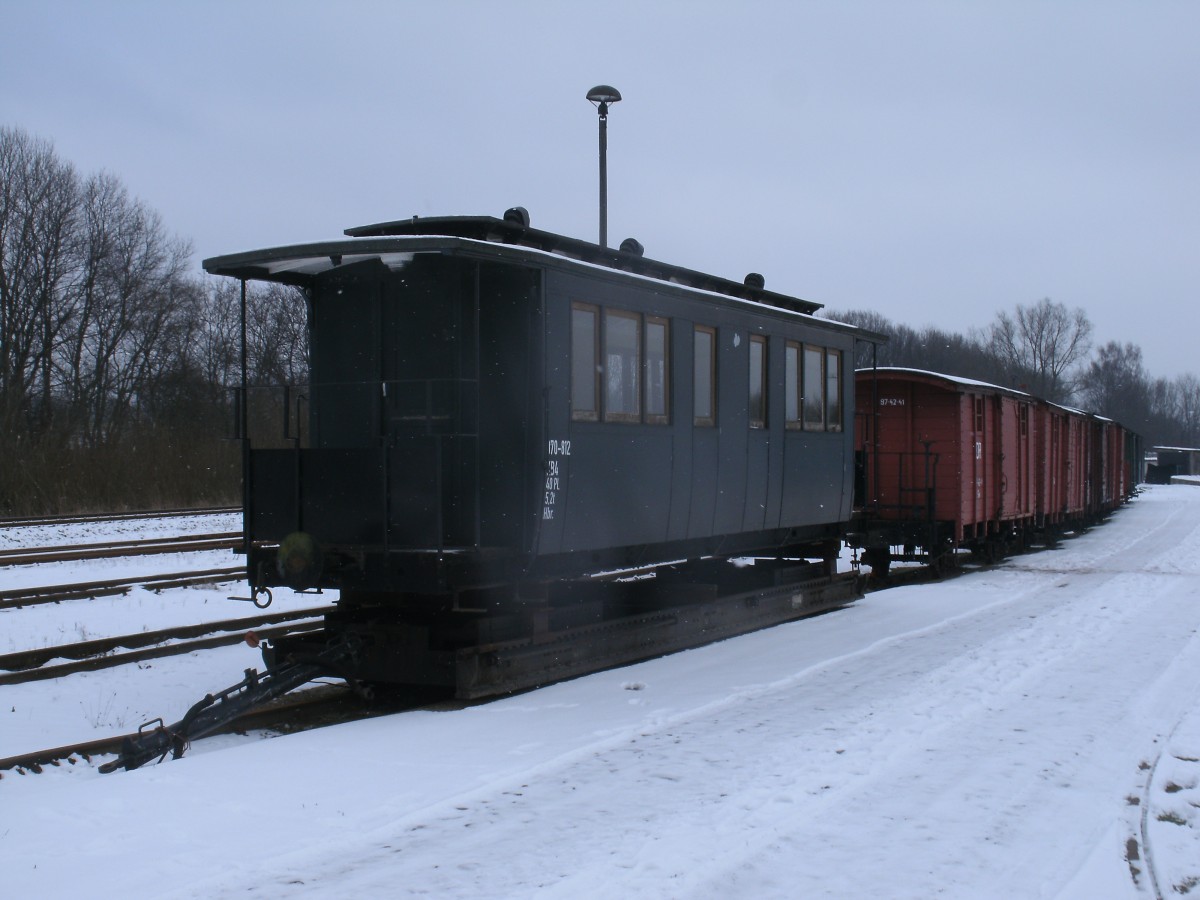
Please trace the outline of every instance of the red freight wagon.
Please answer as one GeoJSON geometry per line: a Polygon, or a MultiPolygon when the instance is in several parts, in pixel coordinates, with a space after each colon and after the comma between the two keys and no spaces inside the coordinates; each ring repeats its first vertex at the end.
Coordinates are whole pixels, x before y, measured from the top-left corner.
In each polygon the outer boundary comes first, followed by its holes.
{"type": "Polygon", "coordinates": [[[1093,477],[1093,472],[1098,470],[1097,451],[1098,431],[1096,418],[1087,413],[1039,400],[1036,411],[1039,422],[1038,458],[1039,474],[1036,522],[1037,528],[1053,528],[1070,523],[1079,523],[1088,519],[1101,492],[1099,484],[1093,477]]]}
{"type": "Polygon", "coordinates": [[[1068,503],[1070,476],[1067,447],[1068,443],[1070,411],[1060,406],[1042,401],[1035,406],[1034,413],[1037,424],[1035,458],[1037,487],[1036,504],[1036,525],[1040,527],[1053,526],[1065,520],[1068,503]]]}
{"type": "Polygon", "coordinates": [[[1136,476],[1136,464],[1130,451],[1130,433],[1121,425],[1111,420],[1101,419],[1104,427],[1105,443],[1104,482],[1100,513],[1105,514],[1119,505],[1132,493],[1136,476]]]}
{"type": "Polygon", "coordinates": [[[913,369],[883,368],[857,372],[856,437],[860,524],[851,536],[851,544],[865,548],[864,560],[874,568],[885,567],[889,558],[938,562],[957,547],[968,547],[991,557],[1006,550],[1036,519],[1039,494],[1039,419],[1033,398],[1024,393],[981,382],[913,369]]]}

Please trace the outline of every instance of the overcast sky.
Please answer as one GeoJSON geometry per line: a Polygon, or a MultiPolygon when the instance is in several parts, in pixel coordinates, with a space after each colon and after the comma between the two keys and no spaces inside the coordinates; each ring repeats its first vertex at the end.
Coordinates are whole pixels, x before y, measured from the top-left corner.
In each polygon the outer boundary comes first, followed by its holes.
{"type": "Polygon", "coordinates": [[[764,273],[768,287],[840,309],[873,309],[897,322],[961,330],[988,325],[997,312],[1046,298],[1088,311],[1099,341],[1134,341],[1154,376],[1200,373],[1195,354],[1200,247],[1200,2],[1073,0],[693,2],[534,0],[419,2],[201,0],[0,0],[0,122],[46,139],[83,174],[109,170],[195,246],[197,264],[208,256],[339,236],[345,227],[417,215],[497,215],[524,204],[536,227],[597,240],[597,115],[584,96],[595,84],[612,84],[625,96],[609,118],[609,237],[638,237],[650,257],[740,280],[749,270],[764,273]]]}

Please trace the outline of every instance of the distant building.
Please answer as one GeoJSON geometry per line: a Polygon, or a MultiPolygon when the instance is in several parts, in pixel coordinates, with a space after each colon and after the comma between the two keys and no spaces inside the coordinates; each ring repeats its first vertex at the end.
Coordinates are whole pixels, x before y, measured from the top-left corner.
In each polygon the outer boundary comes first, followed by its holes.
{"type": "Polygon", "coordinates": [[[1155,447],[1151,449],[1154,459],[1147,457],[1146,482],[1153,484],[1169,484],[1173,476],[1200,476],[1200,448],[1155,447]]]}

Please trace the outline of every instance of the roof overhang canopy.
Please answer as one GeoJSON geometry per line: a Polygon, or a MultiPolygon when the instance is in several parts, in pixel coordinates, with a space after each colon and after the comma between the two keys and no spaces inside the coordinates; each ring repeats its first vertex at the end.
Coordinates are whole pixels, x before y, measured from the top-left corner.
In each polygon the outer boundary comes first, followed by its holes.
{"type": "Polygon", "coordinates": [[[263,280],[304,285],[323,272],[349,262],[377,258],[386,265],[398,265],[404,254],[458,250],[478,256],[480,243],[536,251],[758,303],[811,315],[821,308],[821,304],[650,259],[637,252],[601,247],[594,243],[534,229],[518,221],[488,217],[413,218],[347,229],[345,233],[356,240],[299,245],[206,259],[202,265],[210,273],[251,280],[263,280]]]}

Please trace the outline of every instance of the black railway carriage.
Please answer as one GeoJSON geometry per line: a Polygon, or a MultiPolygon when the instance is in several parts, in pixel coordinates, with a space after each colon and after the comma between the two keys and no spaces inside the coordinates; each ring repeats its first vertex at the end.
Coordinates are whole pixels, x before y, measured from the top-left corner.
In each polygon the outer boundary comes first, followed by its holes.
{"type": "MultiPolygon", "coordinates": [[[[387,608],[401,617],[460,634],[462,612],[495,612],[556,590],[549,586],[594,570],[751,553],[816,560],[815,569],[830,575],[852,504],[854,396],[845,371],[859,330],[812,317],[819,305],[767,291],[752,277],[744,285],[646,259],[634,241],[619,252],[529,228],[522,210],[504,218],[414,219],[348,230],[351,239],[218,257],[203,263],[209,273],[299,286],[309,310],[311,385],[289,393],[288,427],[297,432],[285,447],[246,444],[245,521],[250,581],[257,593],[277,584],[341,589],[340,617],[387,608]]],[[[477,626],[468,640],[497,636],[477,626]]]]}

